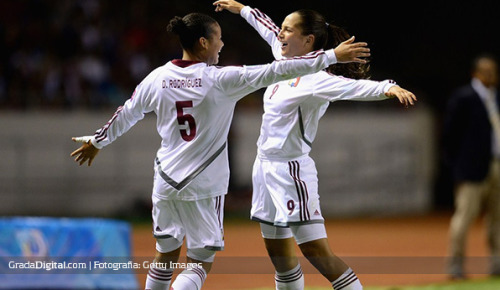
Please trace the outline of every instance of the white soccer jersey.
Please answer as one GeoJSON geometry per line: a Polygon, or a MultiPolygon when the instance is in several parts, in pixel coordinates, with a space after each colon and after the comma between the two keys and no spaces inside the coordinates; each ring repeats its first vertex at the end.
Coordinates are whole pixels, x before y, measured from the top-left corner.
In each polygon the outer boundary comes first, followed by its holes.
{"type": "MultiPolygon", "coordinates": [[[[264,95],[264,111],[260,135],[257,143],[259,158],[273,160],[290,160],[309,153],[311,149],[311,144],[316,136],[319,120],[325,112],[330,102],[341,100],[356,100],[367,101],[387,99],[385,93],[395,84],[392,80],[388,80],[380,82],[367,80],[355,80],[333,75],[323,71],[316,73],[279,82],[268,87],[264,95]]],[[[246,6],[241,11],[241,15],[253,26],[272,48],[273,54],[276,59],[281,59],[281,42],[277,39],[280,30],[268,16],[258,10],[246,6]]]]}
{"type": "Polygon", "coordinates": [[[164,199],[196,200],[227,193],[229,174],[226,141],[236,102],[249,93],[278,81],[321,70],[337,61],[333,50],[324,51],[320,50],[302,57],[278,61],[265,65],[223,67],[209,66],[205,63],[174,60],[152,71],[137,87],[131,98],[120,107],[106,125],[97,130],[91,142],[98,148],[108,145],[128,130],[148,112],[154,112],[157,116],[157,130],[162,139],[161,146],[156,155],[156,171],[168,186],[159,187],[155,185],[155,194],[164,199]],[[202,179],[196,186],[188,186],[195,178],[202,179]],[[210,170],[204,170],[211,165],[210,170]]]}

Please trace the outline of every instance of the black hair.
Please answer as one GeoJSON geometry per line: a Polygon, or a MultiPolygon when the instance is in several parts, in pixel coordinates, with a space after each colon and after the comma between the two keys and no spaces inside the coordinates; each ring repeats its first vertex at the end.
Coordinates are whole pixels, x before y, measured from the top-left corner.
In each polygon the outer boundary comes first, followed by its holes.
{"type": "MultiPolygon", "coordinates": [[[[351,37],[347,31],[341,27],[326,22],[325,17],[316,11],[307,9],[302,9],[295,12],[300,16],[300,21],[298,25],[303,35],[307,35],[311,34],[315,36],[315,41],[313,45],[313,50],[325,49],[329,49],[337,47],[342,42],[350,38],[351,37]]],[[[368,64],[354,63],[338,63],[327,68],[327,71],[333,74],[355,79],[369,79],[369,70],[370,68],[368,64]]]]}
{"type": "Polygon", "coordinates": [[[205,14],[199,13],[190,13],[183,17],[176,16],[171,19],[167,27],[167,31],[176,34],[179,38],[182,48],[186,50],[192,50],[200,37],[203,37],[209,39],[214,32],[214,24],[218,24],[216,20],[209,16],[205,14]]]}

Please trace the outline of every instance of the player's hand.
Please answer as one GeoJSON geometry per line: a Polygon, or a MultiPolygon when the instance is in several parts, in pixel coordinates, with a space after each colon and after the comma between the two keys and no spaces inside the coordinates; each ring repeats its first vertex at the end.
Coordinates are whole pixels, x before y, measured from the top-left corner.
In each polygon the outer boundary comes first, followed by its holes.
{"type": "Polygon", "coordinates": [[[221,0],[213,2],[215,3],[212,4],[217,7],[215,9],[216,12],[220,12],[224,10],[224,9],[229,11],[235,14],[240,14],[241,9],[245,6],[244,5],[236,1],[230,0],[221,0]]]}
{"type": "Polygon", "coordinates": [[[390,98],[397,97],[401,104],[403,104],[407,109],[409,105],[414,105],[414,104],[417,100],[416,96],[411,92],[396,85],[397,86],[393,86],[384,94],[390,98]]]}
{"type": "Polygon", "coordinates": [[[367,46],[367,42],[354,42],[355,38],[353,35],[351,38],[339,44],[334,50],[338,63],[344,63],[351,62],[364,63],[368,62],[363,58],[370,56],[370,50],[367,46]]]}
{"type": "Polygon", "coordinates": [[[75,157],[75,162],[79,163],[80,166],[86,162],[88,161],[88,166],[92,166],[91,165],[95,157],[98,153],[100,150],[95,147],[90,141],[93,136],[83,136],[81,137],[74,137],[71,139],[75,142],[79,142],[84,144],[81,147],[76,150],[72,152],[70,156],[75,157]]]}

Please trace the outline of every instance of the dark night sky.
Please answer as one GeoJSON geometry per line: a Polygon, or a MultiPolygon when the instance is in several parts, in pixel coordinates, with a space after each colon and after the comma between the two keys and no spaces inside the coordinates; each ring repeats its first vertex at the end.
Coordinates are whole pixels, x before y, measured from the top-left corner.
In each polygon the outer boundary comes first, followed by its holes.
{"type": "MultiPolygon", "coordinates": [[[[386,4],[382,1],[357,2],[353,1],[323,1],[319,0],[299,1],[254,1],[244,3],[258,8],[269,15],[279,25],[286,15],[298,9],[307,8],[319,11],[331,22],[346,28],[351,35],[355,35],[358,41],[367,41],[372,51],[371,64],[372,78],[376,80],[388,78],[393,78],[405,87],[418,93],[420,99],[440,111],[451,90],[469,80],[469,69],[472,58],[479,53],[488,52],[500,57],[500,11],[493,1],[470,1],[460,4],[446,4],[439,1],[428,2],[414,1],[397,5],[386,4]]],[[[246,24],[235,16],[218,14],[217,18],[221,23],[226,44],[226,49],[234,42],[246,42],[251,49],[260,53],[248,57],[248,62],[266,60],[266,46],[246,24]]],[[[226,50],[221,55],[223,61],[226,50]]]]}

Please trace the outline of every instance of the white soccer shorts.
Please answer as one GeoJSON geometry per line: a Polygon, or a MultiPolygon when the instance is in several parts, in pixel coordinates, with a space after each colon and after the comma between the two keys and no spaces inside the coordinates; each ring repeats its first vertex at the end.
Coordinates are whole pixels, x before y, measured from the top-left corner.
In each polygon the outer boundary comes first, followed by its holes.
{"type": "Polygon", "coordinates": [[[318,183],[317,172],[314,161],[308,156],[304,156],[295,160],[289,161],[278,161],[262,160],[258,157],[256,158],[253,169],[253,191],[252,200],[251,219],[260,222],[280,227],[286,227],[290,225],[298,225],[312,223],[324,223],[324,219],[321,214],[318,191],[318,183]]]}
{"type": "MultiPolygon", "coordinates": [[[[196,249],[203,248],[208,250],[217,251],[224,250],[223,211],[225,195],[193,201],[173,200],[164,200],[152,195],[153,207],[152,211],[153,223],[153,232],[154,236],[157,240],[174,238],[179,242],[178,246],[182,245],[183,239],[186,238],[186,245],[188,249],[196,249]]],[[[166,249],[163,252],[171,251],[175,249],[166,249]]],[[[162,252],[158,247],[160,247],[157,242],[157,249],[162,252]]]]}

